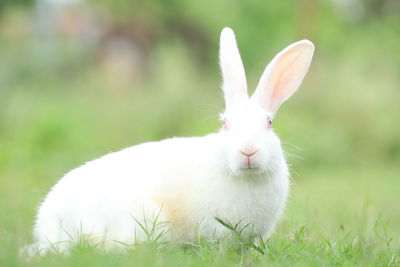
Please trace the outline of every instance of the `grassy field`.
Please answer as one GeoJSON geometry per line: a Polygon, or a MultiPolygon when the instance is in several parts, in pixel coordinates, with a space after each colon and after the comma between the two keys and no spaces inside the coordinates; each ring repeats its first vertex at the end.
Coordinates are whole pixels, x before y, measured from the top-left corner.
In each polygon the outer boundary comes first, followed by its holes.
{"type": "MultiPolygon", "coordinates": [[[[18,256],[19,248],[30,242],[36,208],[51,187],[63,174],[85,162],[109,152],[146,141],[157,140],[173,136],[203,135],[219,129],[218,114],[224,106],[219,88],[220,80],[216,57],[217,34],[214,43],[215,64],[206,67],[197,65],[185,44],[168,40],[154,48],[148,62],[150,71],[140,80],[111,75],[82,50],[62,44],[44,45],[25,33],[11,33],[0,27],[0,266],[161,266],[254,266],[258,265],[285,266],[400,266],[400,150],[399,61],[396,42],[377,42],[371,35],[372,29],[383,40],[388,40],[393,31],[380,31],[380,25],[371,23],[370,28],[355,29],[350,27],[346,43],[321,41],[316,37],[316,55],[311,69],[300,91],[283,106],[274,122],[274,127],[282,140],[292,168],[292,181],[291,194],[286,211],[274,235],[257,249],[234,238],[220,243],[211,243],[199,238],[199,242],[191,245],[142,243],[125,254],[106,254],[84,243],[74,249],[69,257],[52,255],[29,262],[18,256]]],[[[264,66],[273,55],[257,56],[255,50],[245,46],[251,39],[239,39],[249,79],[249,88],[254,88],[264,66]],[[245,55],[247,51],[253,54],[252,58],[245,55]]],[[[280,38],[273,45],[282,49],[287,43],[280,38]]],[[[16,31],[28,26],[14,23],[16,31]]],[[[266,41],[257,45],[271,49],[266,41]]]]}

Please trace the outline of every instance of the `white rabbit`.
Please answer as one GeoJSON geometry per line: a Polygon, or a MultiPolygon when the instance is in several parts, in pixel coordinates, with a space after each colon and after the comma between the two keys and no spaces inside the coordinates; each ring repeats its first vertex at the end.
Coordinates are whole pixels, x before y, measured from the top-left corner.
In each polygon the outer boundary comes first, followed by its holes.
{"type": "Polygon", "coordinates": [[[304,40],[292,44],[279,53],[266,68],[253,95],[248,97],[245,73],[233,32],[230,28],[223,28],[220,41],[220,63],[222,71],[226,110],[221,116],[222,126],[220,131],[202,137],[176,138],[141,144],[102,157],[87,163],[66,174],[50,191],[39,209],[34,230],[34,243],[27,247],[29,253],[37,252],[42,255],[52,249],[65,252],[82,237],[95,244],[101,243],[106,250],[127,247],[121,244],[131,244],[148,238],[142,227],[149,227],[150,233],[155,220],[154,236],[161,235],[164,240],[191,241],[199,234],[210,239],[219,239],[229,230],[214,219],[218,217],[233,223],[241,222],[243,226],[249,224],[248,232],[268,238],[283,210],[289,187],[288,168],[280,141],[271,128],[272,121],[280,105],[298,89],[311,63],[314,47],[310,41],[304,40]]]}

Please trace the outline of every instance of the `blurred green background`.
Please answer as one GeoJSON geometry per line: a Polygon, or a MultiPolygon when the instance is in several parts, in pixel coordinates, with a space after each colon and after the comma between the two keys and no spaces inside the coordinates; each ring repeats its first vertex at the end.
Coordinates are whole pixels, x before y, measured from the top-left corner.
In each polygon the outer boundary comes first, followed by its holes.
{"type": "Polygon", "coordinates": [[[12,243],[16,247],[29,242],[36,208],[49,189],[62,175],[86,161],[141,142],[176,136],[204,135],[219,129],[218,114],[223,108],[223,101],[219,86],[221,82],[217,56],[219,33],[227,25],[234,29],[247,73],[250,91],[255,87],[265,66],[274,55],[290,43],[306,37],[315,43],[316,51],[311,68],[300,90],[281,109],[273,125],[284,143],[292,169],[292,193],[285,216],[278,232],[285,234],[292,225],[314,224],[320,232],[329,235],[339,226],[357,232],[370,227],[380,215],[387,222],[395,244],[399,244],[400,228],[400,104],[400,0],[378,0],[222,1],[199,1],[63,0],[11,1],[0,1],[0,222],[1,246],[12,243]]]}

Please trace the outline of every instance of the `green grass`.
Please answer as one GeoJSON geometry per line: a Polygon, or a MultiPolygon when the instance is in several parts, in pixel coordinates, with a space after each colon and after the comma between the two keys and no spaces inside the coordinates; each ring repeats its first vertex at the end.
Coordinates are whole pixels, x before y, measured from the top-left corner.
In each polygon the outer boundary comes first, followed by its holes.
{"type": "MultiPolygon", "coordinates": [[[[232,240],[220,243],[199,242],[194,246],[181,246],[174,244],[168,244],[161,246],[157,246],[153,243],[141,244],[123,254],[107,254],[84,244],[80,244],[72,250],[72,254],[68,257],[53,255],[37,260],[33,260],[28,266],[51,266],[55,264],[59,266],[72,266],[76,264],[83,264],[87,266],[151,266],[156,265],[177,266],[210,266],[250,265],[297,266],[349,266],[353,265],[366,266],[399,266],[399,256],[398,251],[391,247],[390,239],[384,239],[379,233],[375,233],[376,238],[366,239],[360,236],[354,235],[342,228],[337,229],[336,235],[331,238],[324,237],[319,240],[312,240],[309,233],[312,229],[306,226],[302,226],[297,229],[293,229],[289,238],[281,236],[267,242],[259,249],[253,249],[246,243],[241,244],[232,240]]],[[[385,229],[377,229],[382,226],[377,225],[372,231],[377,232],[385,229]]]]}

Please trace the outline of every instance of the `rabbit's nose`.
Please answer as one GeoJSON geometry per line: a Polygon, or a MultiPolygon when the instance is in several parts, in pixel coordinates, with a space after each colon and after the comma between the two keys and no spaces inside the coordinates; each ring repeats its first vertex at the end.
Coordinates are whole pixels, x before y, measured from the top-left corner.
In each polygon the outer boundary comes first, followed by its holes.
{"type": "Polygon", "coordinates": [[[247,147],[242,149],[241,148],[240,153],[248,157],[250,157],[257,153],[258,151],[258,149],[256,148],[251,147],[247,147]]]}

